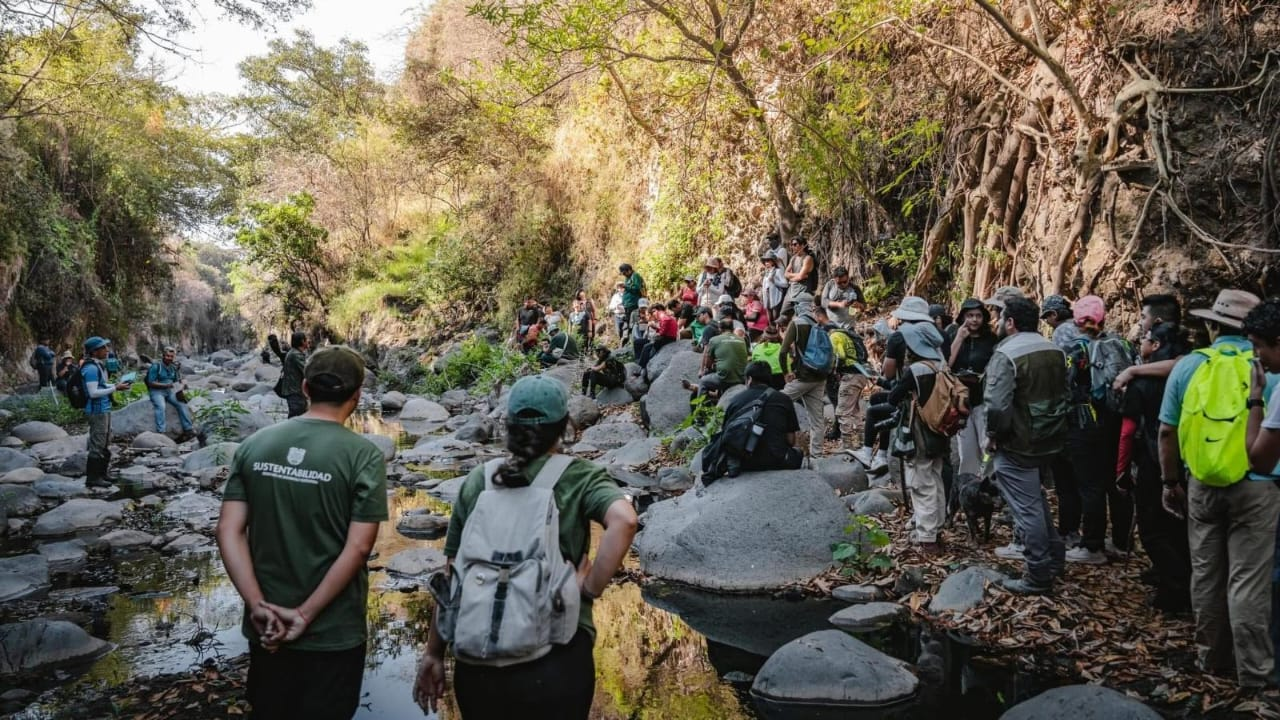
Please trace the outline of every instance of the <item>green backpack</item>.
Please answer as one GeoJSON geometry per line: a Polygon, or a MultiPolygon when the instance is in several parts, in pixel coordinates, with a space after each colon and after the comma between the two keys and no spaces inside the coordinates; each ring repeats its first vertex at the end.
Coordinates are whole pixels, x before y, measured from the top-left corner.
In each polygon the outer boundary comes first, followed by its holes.
{"type": "Polygon", "coordinates": [[[1246,444],[1246,436],[1248,413],[1246,406],[1251,382],[1253,352],[1228,346],[1195,350],[1206,359],[1190,378],[1183,400],[1178,428],[1178,438],[1181,455],[1192,475],[1203,484],[1215,487],[1227,487],[1245,478],[1250,466],[1246,444]]]}

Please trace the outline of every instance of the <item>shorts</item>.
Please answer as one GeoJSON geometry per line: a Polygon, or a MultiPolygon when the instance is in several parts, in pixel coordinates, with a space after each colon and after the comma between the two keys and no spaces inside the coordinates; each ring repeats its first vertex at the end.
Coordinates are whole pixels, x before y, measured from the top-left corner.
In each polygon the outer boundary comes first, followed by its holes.
{"type": "Polygon", "coordinates": [[[247,697],[253,708],[251,717],[255,720],[283,720],[297,718],[312,720],[349,720],[357,710],[361,692],[366,650],[365,643],[347,650],[333,651],[307,651],[283,647],[275,652],[269,652],[256,643],[250,642],[250,663],[247,682],[247,697]]]}

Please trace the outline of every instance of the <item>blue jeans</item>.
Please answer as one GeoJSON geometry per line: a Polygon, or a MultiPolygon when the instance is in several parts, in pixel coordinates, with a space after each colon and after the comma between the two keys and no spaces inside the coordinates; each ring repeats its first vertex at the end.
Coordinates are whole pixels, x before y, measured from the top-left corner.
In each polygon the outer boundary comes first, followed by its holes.
{"type": "Polygon", "coordinates": [[[177,399],[175,390],[170,388],[163,390],[149,390],[149,396],[155,410],[155,419],[157,432],[162,433],[166,432],[166,403],[174,406],[179,415],[184,432],[191,431],[193,427],[190,411],[185,403],[180,403],[177,399]]]}

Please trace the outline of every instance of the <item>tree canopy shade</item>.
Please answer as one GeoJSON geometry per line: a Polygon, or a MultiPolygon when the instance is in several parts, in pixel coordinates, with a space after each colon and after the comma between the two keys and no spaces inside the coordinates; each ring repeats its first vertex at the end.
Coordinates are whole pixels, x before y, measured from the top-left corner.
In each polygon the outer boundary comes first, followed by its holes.
{"type": "Polygon", "coordinates": [[[227,223],[234,229],[236,242],[246,252],[245,261],[266,274],[259,277],[266,294],[279,298],[286,313],[292,316],[307,315],[312,309],[327,313],[328,297],[327,284],[332,280],[332,271],[325,256],[323,244],[329,232],[309,221],[316,205],[314,198],[306,192],[299,192],[276,204],[261,202],[249,203],[245,214],[230,218],[227,223]]]}

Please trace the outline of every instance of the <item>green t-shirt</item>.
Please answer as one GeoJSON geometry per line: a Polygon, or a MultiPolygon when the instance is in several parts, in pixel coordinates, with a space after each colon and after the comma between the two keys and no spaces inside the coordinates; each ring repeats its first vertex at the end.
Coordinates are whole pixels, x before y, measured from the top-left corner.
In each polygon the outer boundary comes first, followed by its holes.
{"type": "Polygon", "coordinates": [[[696,344],[701,342],[702,335],[705,330],[707,325],[695,319],[689,326],[691,328],[692,338],[693,342],[696,344]]]}
{"type": "MultiPolygon", "coordinates": [[[[257,432],[240,445],[232,461],[231,472],[224,491],[223,500],[248,502],[248,538],[255,574],[267,601],[287,607],[297,607],[313,592],[343,550],[350,522],[380,522],[388,519],[385,465],[381,451],[366,439],[335,422],[305,418],[295,418],[257,432]]],[[[290,646],[300,650],[333,651],[353,648],[366,641],[367,571],[363,568],[290,646]]],[[[258,638],[246,614],[242,627],[246,637],[255,642],[258,638]]]]}
{"type": "Polygon", "coordinates": [[[715,371],[726,383],[739,384],[743,382],[743,373],[748,361],[748,352],[745,341],[731,332],[721,332],[709,341],[707,352],[711,353],[715,363],[715,371]]]}
{"type": "MultiPolygon", "coordinates": [[[[625,498],[616,483],[602,466],[580,459],[574,459],[555,486],[554,493],[559,514],[560,549],[566,559],[577,565],[587,551],[590,538],[590,520],[602,524],[607,510],[616,500],[625,498]]],[[[444,548],[445,555],[451,559],[456,558],[467,518],[484,488],[484,469],[482,465],[473,469],[460,489],[458,500],[453,508],[444,548]]],[[[595,630],[592,620],[592,603],[584,597],[580,611],[579,626],[595,636],[595,630]]],[[[526,467],[525,475],[532,481],[545,463],[547,458],[539,458],[526,467]]]]}

